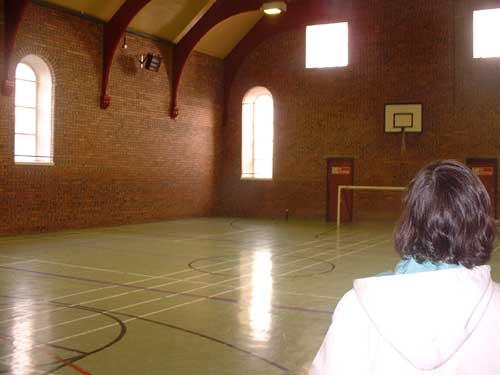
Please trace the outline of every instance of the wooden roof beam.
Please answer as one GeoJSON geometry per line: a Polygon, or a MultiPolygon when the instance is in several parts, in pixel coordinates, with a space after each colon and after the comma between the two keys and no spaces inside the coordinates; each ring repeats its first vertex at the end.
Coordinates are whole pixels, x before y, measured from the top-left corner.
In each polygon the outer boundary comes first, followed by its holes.
{"type": "Polygon", "coordinates": [[[6,96],[11,96],[14,90],[15,84],[15,79],[14,70],[11,65],[18,29],[28,2],[28,0],[4,0],[5,31],[4,32],[4,62],[2,82],[2,94],[6,96]]]}
{"type": "Polygon", "coordinates": [[[145,5],[149,3],[152,0],[126,0],[125,2],[113,16],[104,26],[103,45],[103,67],[101,93],[101,108],[105,109],[109,107],[111,99],[107,92],[107,90],[112,63],[118,45],[129,24],[145,5]]]}
{"type": "Polygon", "coordinates": [[[189,56],[196,45],[206,33],[219,23],[233,16],[244,12],[256,10],[261,7],[263,0],[217,0],[205,14],[178,43],[173,49],[172,66],[172,76],[171,105],[170,114],[172,118],[177,118],[179,110],[177,101],[179,85],[183,70],[189,56]]]}

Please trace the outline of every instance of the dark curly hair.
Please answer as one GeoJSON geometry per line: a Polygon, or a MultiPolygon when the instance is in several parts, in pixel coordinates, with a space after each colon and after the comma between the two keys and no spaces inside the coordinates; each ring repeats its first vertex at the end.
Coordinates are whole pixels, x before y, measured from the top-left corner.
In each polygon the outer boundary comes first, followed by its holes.
{"type": "Polygon", "coordinates": [[[403,258],[413,257],[419,263],[426,261],[460,264],[470,269],[476,266],[485,264],[490,258],[495,236],[495,232],[493,220],[490,216],[490,198],[479,178],[473,174],[469,168],[454,160],[444,160],[434,162],[421,169],[410,183],[404,201],[404,208],[394,233],[395,248],[403,258]]]}

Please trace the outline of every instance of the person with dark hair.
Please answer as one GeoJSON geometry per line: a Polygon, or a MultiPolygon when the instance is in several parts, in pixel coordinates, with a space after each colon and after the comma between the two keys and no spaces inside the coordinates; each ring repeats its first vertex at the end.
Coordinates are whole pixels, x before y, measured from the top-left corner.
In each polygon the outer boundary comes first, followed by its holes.
{"type": "Polygon", "coordinates": [[[495,237],[489,196],[479,179],[467,167],[456,161],[445,160],[431,163],[418,172],[410,184],[405,198],[403,211],[394,233],[395,248],[402,258],[393,273],[355,280],[352,290],[346,293],[336,307],[329,330],[312,364],[309,375],[411,375],[416,374],[443,375],[500,375],[500,285],[491,280],[489,261],[495,237]]]}

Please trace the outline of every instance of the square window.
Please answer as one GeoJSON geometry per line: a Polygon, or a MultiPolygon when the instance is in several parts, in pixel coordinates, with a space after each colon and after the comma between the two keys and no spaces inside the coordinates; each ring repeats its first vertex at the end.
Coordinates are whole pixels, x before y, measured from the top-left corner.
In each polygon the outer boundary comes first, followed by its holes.
{"type": "Polygon", "coordinates": [[[473,12],[473,58],[483,58],[500,57],[500,9],[488,9],[484,10],[478,10],[473,12]]]}
{"type": "Polygon", "coordinates": [[[342,67],[348,65],[348,22],[307,26],[306,31],[306,68],[342,67]]]}

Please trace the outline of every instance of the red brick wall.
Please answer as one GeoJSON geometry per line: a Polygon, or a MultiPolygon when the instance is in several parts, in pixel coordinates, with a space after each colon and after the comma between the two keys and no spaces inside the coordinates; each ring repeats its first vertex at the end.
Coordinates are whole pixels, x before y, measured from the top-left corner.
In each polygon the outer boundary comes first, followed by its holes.
{"type": "MultiPolygon", "coordinates": [[[[286,208],[292,217],[326,217],[326,157],[351,157],[355,159],[354,183],[358,185],[405,185],[422,165],[436,158],[498,157],[500,146],[500,92],[498,85],[500,78],[500,59],[472,60],[472,10],[483,6],[500,5],[500,1],[399,0],[374,0],[365,2],[353,1],[350,9],[332,13],[332,22],[349,21],[349,67],[305,70],[305,28],[272,36],[250,53],[238,71],[230,91],[227,118],[224,128],[224,157],[221,169],[221,183],[218,190],[218,213],[229,215],[283,217],[286,208]],[[241,101],[246,91],[255,86],[266,86],[274,96],[275,110],[275,125],[274,176],[272,181],[241,181],[241,101]],[[423,134],[406,136],[406,153],[401,155],[401,136],[384,134],[384,103],[423,103],[423,134]]],[[[355,216],[359,217],[366,213],[379,216],[388,211],[397,211],[400,194],[360,193],[355,195],[355,216]]]]}
{"type": "MultiPolygon", "coordinates": [[[[53,70],[55,86],[54,109],[54,167],[13,165],[14,98],[0,96],[0,233],[15,233],[144,222],[181,217],[211,215],[214,205],[216,171],[222,116],[222,61],[197,53],[190,57],[181,83],[179,96],[180,114],[175,122],[168,117],[169,101],[168,57],[172,47],[142,37],[128,35],[128,50],[118,49],[111,73],[109,90],[112,100],[110,108],[102,111],[99,106],[101,75],[102,25],[54,10],[30,4],[20,27],[15,56],[17,62],[26,54],[34,53],[45,59],[53,70]],[[137,60],[139,54],[148,52],[163,53],[164,63],[159,73],[140,70],[137,60]]],[[[0,1],[0,51],[3,51],[3,1],[0,1]]]]}

